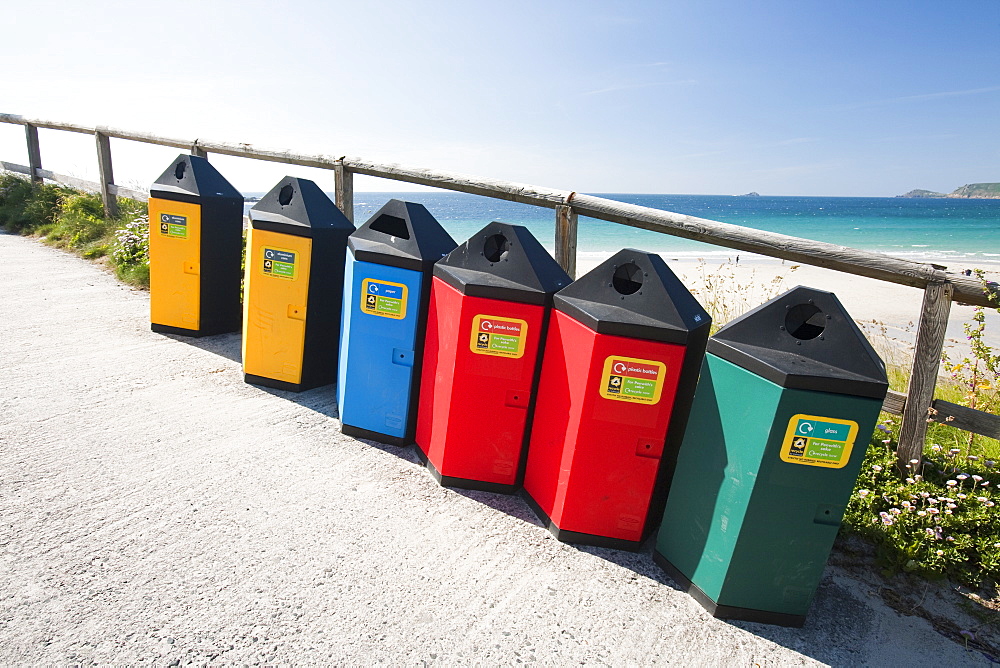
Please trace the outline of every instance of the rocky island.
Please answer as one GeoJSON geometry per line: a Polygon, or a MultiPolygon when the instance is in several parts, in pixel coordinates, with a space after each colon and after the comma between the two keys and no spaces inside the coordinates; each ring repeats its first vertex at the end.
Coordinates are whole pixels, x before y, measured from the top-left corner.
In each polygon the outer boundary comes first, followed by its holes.
{"type": "Polygon", "coordinates": [[[897,195],[897,197],[910,198],[964,198],[987,199],[1000,199],[1000,183],[977,183],[965,185],[948,194],[920,189],[912,190],[902,195],[897,195]]]}

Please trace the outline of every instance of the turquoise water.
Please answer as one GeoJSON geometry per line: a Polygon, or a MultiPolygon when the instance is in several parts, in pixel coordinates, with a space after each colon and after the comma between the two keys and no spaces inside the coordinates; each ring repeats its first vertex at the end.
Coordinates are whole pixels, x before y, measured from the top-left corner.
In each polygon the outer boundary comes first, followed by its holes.
{"type": "MultiPolygon", "coordinates": [[[[602,194],[609,199],[795,236],[824,241],[916,260],[944,261],[955,267],[980,261],[1000,262],[1000,200],[821,197],[752,197],[632,194],[602,194]]],[[[423,203],[457,241],[462,241],[493,219],[527,226],[547,248],[552,249],[554,236],[554,210],[459,193],[440,192],[418,193],[379,193],[355,192],[355,218],[360,224],[392,197],[423,203]]],[[[735,251],[653,232],[582,217],[579,222],[578,252],[582,255],[605,256],[626,246],[678,257],[734,256],[735,251]]]]}

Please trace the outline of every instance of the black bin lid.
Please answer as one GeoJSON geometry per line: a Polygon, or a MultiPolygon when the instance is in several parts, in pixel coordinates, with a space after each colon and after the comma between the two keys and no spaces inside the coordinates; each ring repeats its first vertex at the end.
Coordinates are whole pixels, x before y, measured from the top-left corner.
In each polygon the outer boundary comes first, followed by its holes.
{"type": "Polygon", "coordinates": [[[210,164],[206,158],[184,154],[180,154],[154,183],[150,189],[151,196],[171,199],[210,198],[219,198],[244,200],[242,194],[234,187],[210,164]]]}
{"type": "Polygon", "coordinates": [[[342,230],[348,233],[354,231],[354,226],[316,183],[310,180],[286,176],[252,207],[249,212],[250,221],[253,228],[280,232],[297,236],[312,237],[315,231],[342,230]]]}
{"type": "Polygon", "coordinates": [[[434,275],[466,295],[532,304],[546,305],[551,303],[552,295],[570,283],[571,279],[526,227],[494,221],[489,224],[434,265],[434,275]]]}
{"type": "Polygon", "coordinates": [[[423,272],[429,272],[435,263],[458,246],[453,239],[422,204],[391,199],[349,237],[348,244],[357,260],[370,262],[423,272]]]}
{"type": "Polygon", "coordinates": [[[786,388],[802,389],[883,399],[888,389],[888,382],[884,363],[834,294],[829,292],[798,286],[737,318],[722,328],[708,342],[707,351],[786,388]]]}
{"type": "Polygon", "coordinates": [[[711,324],[711,318],[681,281],[669,268],[659,255],[633,249],[624,249],[554,295],[554,307],[599,333],[639,339],[686,344],[695,332],[699,334],[703,343],[711,324]]]}

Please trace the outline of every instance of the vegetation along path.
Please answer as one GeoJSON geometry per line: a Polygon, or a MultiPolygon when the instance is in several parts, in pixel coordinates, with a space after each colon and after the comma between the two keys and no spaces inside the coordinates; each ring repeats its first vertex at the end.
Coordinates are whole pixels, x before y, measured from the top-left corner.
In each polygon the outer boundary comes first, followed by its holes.
{"type": "Polygon", "coordinates": [[[148,331],[148,294],[122,285],[96,265],[23,237],[0,233],[0,588],[0,664],[155,662],[164,665],[215,662],[462,663],[571,662],[720,664],[951,665],[985,662],[984,656],[946,638],[921,617],[900,614],[886,605],[876,585],[830,565],[804,629],[715,621],[656,568],[649,555],[564,545],[553,539],[518,498],[443,489],[417,464],[412,452],[341,436],[331,386],[292,396],[243,384],[237,334],[188,341],[148,331]]]}

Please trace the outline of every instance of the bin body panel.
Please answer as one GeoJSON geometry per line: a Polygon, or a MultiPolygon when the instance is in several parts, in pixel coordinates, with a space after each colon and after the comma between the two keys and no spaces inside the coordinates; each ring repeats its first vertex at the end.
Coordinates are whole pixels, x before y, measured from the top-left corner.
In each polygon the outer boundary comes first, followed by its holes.
{"type": "Polygon", "coordinates": [[[415,409],[414,370],[424,276],[422,272],[357,260],[348,252],[345,270],[345,289],[342,324],[338,395],[338,403],[341,422],[346,425],[403,439],[408,435],[411,413],[415,409]]]}
{"type": "Polygon", "coordinates": [[[686,350],[684,346],[597,333],[563,312],[554,312],[547,335],[524,483],[525,490],[559,530],[627,541],[641,541],[658,474],[686,350]]]}
{"type": "Polygon", "coordinates": [[[655,551],[718,606],[801,617],[806,614],[828,558],[882,404],[878,399],[782,387],[713,354],[707,354],[691,414],[691,427],[685,435],[655,551]],[[791,424],[801,415],[855,423],[859,426],[849,456],[839,468],[787,462],[782,457],[791,424]]]}
{"type": "Polygon", "coordinates": [[[202,240],[201,219],[202,205],[151,197],[149,201],[150,309],[151,322],[159,325],[190,330],[199,330],[201,323],[201,252],[202,240]]]}
{"type": "Polygon", "coordinates": [[[297,385],[302,381],[303,365],[313,239],[252,228],[248,229],[245,286],[243,340],[243,373],[297,385]]]}
{"type": "Polygon", "coordinates": [[[416,443],[425,457],[443,477],[506,486],[516,485],[519,478],[542,332],[546,324],[546,306],[467,296],[435,276],[431,288],[416,435],[416,443]],[[485,330],[507,332],[496,338],[485,330]],[[481,341],[484,352],[474,352],[481,341]]]}

